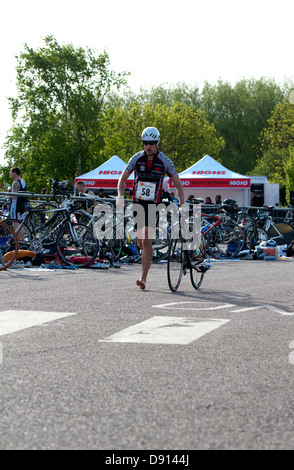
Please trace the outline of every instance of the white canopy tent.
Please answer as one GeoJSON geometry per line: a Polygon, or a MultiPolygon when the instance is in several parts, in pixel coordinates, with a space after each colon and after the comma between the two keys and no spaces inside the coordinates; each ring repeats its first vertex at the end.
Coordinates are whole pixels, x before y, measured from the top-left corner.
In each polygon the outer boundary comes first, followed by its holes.
{"type": "MultiPolygon", "coordinates": [[[[122,173],[126,166],[126,163],[120,158],[116,155],[115,155],[100,166],[93,170],[83,175],[81,175],[75,178],[75,184],[79,181],[84,181],[87,188],[97,189],[100,188],[108,189],[112,189],[116,190],[119,179],[122,173]]],[[[133,184],[133,180],[134,176],[131,174],[126,183],[126,187],[132,188],[133,184]]]]}
{"type": "MultiPolygon", "coordinates": [[[[214,204],[216,194],[220,194],[222,196],[222,200],[229,198],[236,200],[239,205],[249,205],[250,201],[250,178],[239,174],[229,170],[208,155],[207,155],[186,170],[180,173],[179,176],[182,182],[184,190],[185,198],[192,194],[195,198],[201,198],[205,199],[209,195],[214,204]]],[[[169,180],[167,184],[168,189],[171,191],[176,190],[171,180],[169,180]]]]}

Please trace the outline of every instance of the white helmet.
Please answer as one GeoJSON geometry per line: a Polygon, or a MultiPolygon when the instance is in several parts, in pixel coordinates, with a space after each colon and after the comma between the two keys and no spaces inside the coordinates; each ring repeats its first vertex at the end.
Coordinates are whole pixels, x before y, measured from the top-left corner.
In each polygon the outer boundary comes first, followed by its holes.
{"type": "Polygon", "coordinates": [[[160,137],[159,131],[154,127],[148,127],[144,129],[141,135],[142,142],[143,141],[155,141],[158,143],[159,143],[160,137]]]}

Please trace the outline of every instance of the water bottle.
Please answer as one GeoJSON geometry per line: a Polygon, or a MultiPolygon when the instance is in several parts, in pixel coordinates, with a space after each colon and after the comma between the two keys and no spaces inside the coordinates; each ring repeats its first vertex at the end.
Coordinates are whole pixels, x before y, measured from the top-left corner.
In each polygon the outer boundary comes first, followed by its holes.
{"type": "Polygon", "coordinates": [[[205,226],[201,228],[201,232],[204,233],[209,227],[208,223],[206,226],[205,224],[205,226]]]}

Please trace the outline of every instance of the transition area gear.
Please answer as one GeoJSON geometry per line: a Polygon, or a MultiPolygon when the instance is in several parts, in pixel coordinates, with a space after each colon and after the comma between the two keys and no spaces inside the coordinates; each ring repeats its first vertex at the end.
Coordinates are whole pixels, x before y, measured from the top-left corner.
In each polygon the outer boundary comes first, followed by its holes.
{"type": "Polygon", "coordinates": [[[160,135],[158,130],[154,127],[148,127],[144,129],[141,135],[141,140],[144,141],[148,141],[153,142],[151,141],[156,141],[157,143],[158,144],[160,140],[160,135]]]}
{"type": "Polygon", "coordinates": [[[277,245],[277,243],[272,239],[268,239],[270,240],[265,240],[261,242],[259,246],[262,247],[276,247],[277,245]]]}

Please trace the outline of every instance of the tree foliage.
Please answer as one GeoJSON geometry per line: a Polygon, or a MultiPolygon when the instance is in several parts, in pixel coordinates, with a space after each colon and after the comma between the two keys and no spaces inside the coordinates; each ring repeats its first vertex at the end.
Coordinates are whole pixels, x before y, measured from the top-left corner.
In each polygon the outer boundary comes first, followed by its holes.
{"type": "Polygon", "coordinates": [[[142,143],[140,138],[143,127],[154,126],[161,130],[160,149],[172,159],[179,172],[185,169],[208,153],[216,159],[224,145],[223,138],[217,138],[214,126],[207,121],[203,112],[179,102],[174,102],[172,106],[160,103],[155,106],[148,104],[143,105],[138,103],[129,104],[124,107],[109,108],[104,117],[103,124],[103,132],[105,143],[102,153],[105,160],[114,154],[118,154],[123,160],[128,161],[130,156],[142,149],[142,143]]]}
{"type": "Polygon", "coordinates": [[[45,46],[35,51],[26,44],[18,59],[17,72],[17,98],[9,98],[14,124],[6,142],[6,156],[9,162],[19,165],[26,176],[27,182],[40,188],[44,183],[44,179],[52,176],[71,179],[92,166],[97,147],[103,143],[100,131],[100,122],[106,93],[114,86],[118,87],[125,82],[125,73],[117,74],[109,69],[109,58],[106,52],[97,56],[92,49],[76,48],[71,44],[60,46],[52,35],[44,38],[45,46]]]}
{"type": "Polygon", "coordinates": [[[286,191],[287,203],[291,202],[290,201],[290,191],[294,191],[294,147],[290,147],[289,150],[289,158],[286,163],[285,165],[286,185],[286,191]]]}
{"type": "Polygon", "coordinates": [[[265,128],[275,106],[283,100],[284,96],[283,92],[277,84],[271,80],[262,79],[242,80],[233,87],[230,83],[219,81],[214,87],[207,82],[203,89],[202,94],[201,107],[205,112],[209,121],[214,123],[218,135],[223,137],[226,144],[223,150],[220,154],[223,164],[227,167],[242,174],[247,174],[254,166],[257,156],[260,132],[265,128]]]}
{"type": "Polygon", "coordinates": [[[287,189],[286,198],[289,202],[289,189],[293,186],[294,182],[292,171],[292,163],[294,144],[294,106],[287,101],[285,99],[284,102],[276,106],[272,113],[271,117],[268,121],[268,125],[261,134],[260,139],[260,151],[261,155],[258,160],[251,174],[260,175],[266,175],[269,181],[273,183],[279,183],[282,189],[287,189]]]}

